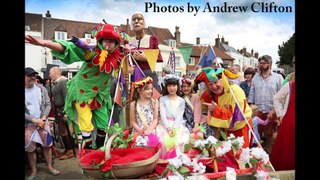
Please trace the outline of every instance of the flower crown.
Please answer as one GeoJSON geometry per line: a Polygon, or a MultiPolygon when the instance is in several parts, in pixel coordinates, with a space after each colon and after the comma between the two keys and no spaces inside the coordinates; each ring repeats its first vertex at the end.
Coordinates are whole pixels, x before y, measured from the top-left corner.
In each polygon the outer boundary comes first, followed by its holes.
{"type": "Polygon", "coordinates": [[[164,76],[163,80],[162,80],[164,85],[168,82],[166,81],[173,79],[178,81],[178,85],[181,86],[182,84],[182,82],[181,77],[177,76],[173,74],[168,74],[164,76]]]}
{"type": "Polygon", "coordinates": [[[182,84],[183,83],[191,84],[192,82],[193,81],[189,78],[183,78],[182,80],[182,84]]]}
{"type": "Polygon", "coordinates": [[[144,78],[133,83],[134,88],[140,88],[147,84],[151,84],[153,81],[153,79],[152,78],[148,76],[149,77],[144,78]]]}

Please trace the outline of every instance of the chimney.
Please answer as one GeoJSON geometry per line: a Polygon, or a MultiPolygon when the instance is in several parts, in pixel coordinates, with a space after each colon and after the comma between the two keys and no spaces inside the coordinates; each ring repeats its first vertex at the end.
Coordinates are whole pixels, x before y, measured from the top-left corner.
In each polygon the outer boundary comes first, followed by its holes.
{"type": "Polygon", "coordinates": [[[243,47],[243,54],[246,54],[246,47],[243,47]]]}
{"type": "Polygon", "coordinates": [[[225,44],[228,45],[228,41],[225,41],[225,44]]]}
{"type": "Polygon", "coordinates": [[[224,43],[225,43],[224,38],[222,35],[221,42],[224,43]]]}
{"type": "Polygon", "coordinates": [[[175,31],[174,35],[175,33],[176,44],[179,45],[180,43],[180,34],[181,34],[179,30],[179,26],[176,26],[175,29],[175,31]]]}
{"type": "Polygon", "coordinates": [[[129,18],[127,18],[126,21],[126,31],[128,34],[130,27],[129,22],[129,18]]]}
{"type": "Polygon", "coordinates": [[[220,42],[219,33],[218,36],[215,40],[215,47],[217,47],[220,51],[220,42]]]}
{"type": "Polygon", "coordinates": [[[254,53],[254,50],[252,48],[251,50],[251,54],[253,57],[254,53]]]}
{"type": "Polygon", "coordinates": [[[200,37],[197,37],[196,40],[196,45],[200,45],[200,37]]]}
{"type": "Polygon", "coordinates": [[[47,13],[45,15],[46,18],[51,18],[51,15],[49,10],[47,10],[47,13]]]}
{"type": "Polygon", "coordinates": [[[259,53],[257,52],[255,52],[254,57],[258,59],[259,57],[259,53]]]}

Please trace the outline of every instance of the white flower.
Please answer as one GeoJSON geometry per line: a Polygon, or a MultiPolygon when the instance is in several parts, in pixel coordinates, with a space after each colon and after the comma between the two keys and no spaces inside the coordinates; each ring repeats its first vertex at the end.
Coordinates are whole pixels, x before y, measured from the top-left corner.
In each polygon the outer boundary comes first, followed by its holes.
{"type": "Polygon", "coordinates": [[[226,178],[228,180],[236,180],[236,177],[237,173],[236,173],[234,168],[227,167],[226,178]]]}
{"type": "Polygon", "coordinates": [[[193,145],[197,148],[198,147],[205,147],[205,145],[209,142],[199,139],[195,141],[195,145],[193,145]]]}
{"type": "Polygon", "coordinates": [[[213,144],[214,146],[216,144],[218,140],[213,136],[210,136],[205,140],[213,144]]]}
{"type": "Polygon", "coordinates": [[[251,149],[251,153],[253,157],[259,160],[262,159],[264,164],[267,164],[269,160],[269,156],[262,148],[256,147],[251,149]]]}
{"type": "Polygon", "coordinates": [[[242,135],[241,137],[237,137],[237,140],[239,144],[238,146],[240,149],[243,145],[244,143],[244,138],[242,135]]]}
{"type": "Polygon", "coordinates": [[[191,159],[185,154],[183,153],[180,155],[181,157],[182,164],[189,166],[191,165],[191,159]]]}
{"type": "Polygon", "coordinates": [[[180,166],[182,166],[181,158],[180,160],[178,157],[174,157],[176,158],[168,159],[169,164],[173,165],[177,170],[180,166]]]}
{"type": "Polygon", "coordinates": [[[243,163],[247,163],[246,164],[250,162],[251,155],[250,154],[250,150],[247,146],[247,148],[241,150],[243,151],[241,152],[239,160],[243,162],[243,163]]]}
{"type": "Polygon", "coordinates": [[[146,136],[137,136],[136,141],[136,145],[139,146],[147,146],[148,142],[148,137],[146,136]]]}
{"type": "Polygon", "coordinates": [[[231,146],[232,146],[230,141],[224,141],[221,146],[219,146],[216,150],[216,156],[219,156],[217,157],[224,155],[231,150],[231,146]]]}
{"type": "Polygon", "coordinates": [[[235,138],[234,134],[230,133],[232,134],[229,134],[228,139],[233,138],[235,138]]]}

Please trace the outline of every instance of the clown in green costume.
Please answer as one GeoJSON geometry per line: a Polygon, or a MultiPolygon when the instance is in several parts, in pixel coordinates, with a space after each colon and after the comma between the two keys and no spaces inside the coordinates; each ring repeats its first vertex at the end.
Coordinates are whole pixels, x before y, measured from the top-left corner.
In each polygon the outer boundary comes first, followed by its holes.
{"type": "Polygon", "coordinates": [[[110,93],[110,89],[111,75],[113,70],[117,69],[117,66],[123,57],[124,57],[120,50],[120,41],[121,43],[123,33],[119,33],[115,27],[109,24],[105,23],[94,29],[92,34],[97,39],[97,46],[91,47],[74,37],[69,41],[53,40],[53,41],[37,39],[29,35],[25,36],[26,43],[27,42],[52,49],[52,54],[62,60],[65,64],[70,64],[74,62],[84,61],[76,76],[69,80],[67,85],[68,91],[64,109],[69,119],[74,120],[76,117],[74,112],[76,111],[78,115],[78,124],[82,134],[82,149],[88,149],[92,148],[92,141],[91,132],[95,129],[92,120],[97,128],[97,136],[96,141],[97,149],[103,145],[106,134],[104,130],[108,128],[109,121],[112,104],[110,93]]]}

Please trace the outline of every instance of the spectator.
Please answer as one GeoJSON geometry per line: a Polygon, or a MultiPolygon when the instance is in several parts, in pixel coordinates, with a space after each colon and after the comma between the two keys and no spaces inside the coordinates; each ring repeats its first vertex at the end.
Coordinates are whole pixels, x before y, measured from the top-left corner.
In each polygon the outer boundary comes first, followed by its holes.
{"type": "Polygon", "coordinates": [[[49,123],[47,119],[51,107],[49,98],[48,93],[45,87],[36,84],[36,74],[39,74],[32,68],[28,66],[25,70],[25,149],[28,153],[28,157],[31,169],[31,173],[27,179],[35,179],[36,177],[37,169],[36,164],[37,160],[36,153],[36,143],[40,143],[43,148],[44,154],[49,172],[53,175],[58,175],[61,173],[52,166],[52,152],[51,148],[52,144],[52,138],[50,132],[50,128],[49,123]]]}
{"type": "Polygon", "coordinates": [[[270,161],[275,169],[276,171],[289,170],[295,170],[295,147],[296,149],[295,142],[295,128],[296,130],[295,121],[295,112],[296,114],[295,107],[295,79],[285,84],[275,95],[273,99],[274,101],[274,106],[276,114],[279,119],[280,126],[278,130],[277,136],[270,155],[270,161]]]}
{"type": "Polygon", "coordinates": [[[58,159],[63,160],[68,159],[74,157],[73,151],[74,145],[74,141],[72,137],[71,138],[70,129],[68,132],[67,116],[64,111],[64,107],[67,93],[67,78],[63,78],[62,73],[62,69],[58,67],[53,67],[50,69],[50,73],[49,75],[52,80],[53,83],[51,93],[52,91],[52,103],[54,107],[55,111],[55,122],[58,126],[59,135],[61,136],[65,149],[65,150],[58,159]]]}
{"type": "Polygon", "coordinates": [[[212,128],[208,125],[206,121],[206,117],[202,115],[201,103],[200,98],[198,94],[194,94],[192,90],[193,88],[194,82],[189,78],[183,78],[182,81],[182,87],[181,85],[182,92],[182,96],[184,99],[186,103],[185,104],[185,108],[184,112],[183,117],[186,121],[186,127],[189,129],[190,133],[195,133],[199,132],[199,125],[201,125],[205,128],[206,132],[204,135],[205,139],[206,138],[215,134],[212,128]]]}
{"type": "Polygon", "coordinates": [[[255,74],[255,70],[251,67],[248,67],[244,72],[244,76],[246,80],[241,83],[240,86],[244,91],[246,96],[246,98],[248,98],[250,90],[252,79],[253,78],[255,74]]]}
{"type": "Polygon", "coordinates": [[[272,143],[272,139],[273,135],[276,130],[276,123],[274,118],[275,114],[273,107],[273,98],[276,93],[281,88],[281,84],[283,80],[282,76],[276,73],[272,72],[272,59],[270,55],[265,55],[258,58],[260,73],[256,73],[252,80],[248,100],[248,104],[255,104],[258,108],[259,112],[258,113],[258,118],[265,120],[269,118],[270,121],[268,125],[265,126],[259,125],[258,126],[259,133],[261,138],[265,136],[265,149],[267,153],[271,153],[272,143]]]}
{"type": "Polygon", "coordinates": [[[293,67],[294,71],[287,75],[284,80],[282,84],[282,86],[288,82],[292,80],[295,80],[295,56],[294,56],[292,61],[293,65],[293,67]]]}

